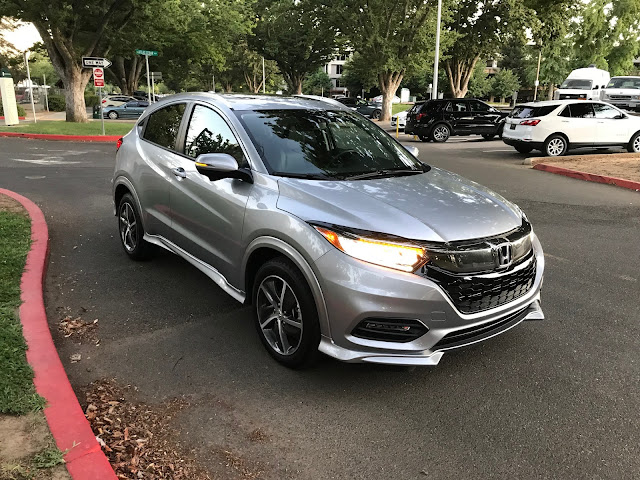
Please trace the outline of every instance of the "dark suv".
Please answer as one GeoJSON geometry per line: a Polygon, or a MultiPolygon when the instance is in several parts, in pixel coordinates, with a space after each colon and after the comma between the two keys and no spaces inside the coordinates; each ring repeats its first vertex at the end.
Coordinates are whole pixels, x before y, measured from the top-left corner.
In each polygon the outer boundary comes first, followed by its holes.
{"type": "Polygon", "coordinates": [[[446,142],[451,135],[470,135],[474,134],[481,135],[487,140],[497,136],[501,136],[507,112],[502,112],[481,101],[474,99],[445,99],[443,100],[432,100],[422,103],[416,103],[407,116],[405,133],[416,135],[424,141],[446,142]]]}

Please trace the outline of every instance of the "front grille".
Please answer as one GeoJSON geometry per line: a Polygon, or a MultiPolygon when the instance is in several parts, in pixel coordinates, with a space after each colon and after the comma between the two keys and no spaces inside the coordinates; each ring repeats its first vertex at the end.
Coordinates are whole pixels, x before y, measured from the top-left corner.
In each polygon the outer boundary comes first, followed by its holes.
{"type": "Polygon", "coordinates": [[[384,341],[403,343],[412,341],[427,333],[429,329],[419,321],[414,319],[388,319],[368,318],[361,321],[352,332],[353,336],[366,339],[384,341]]]}
{"type": "Polygon", "coordinates": [[[497,273],[473,275],[467,274],[455,274],[429,264],[422,268],[421,274],[438,284],[447,294],[458,310],[464,313],[475,313],[494,308],[512,301],[526,294],[533,286],[536,273],[536,261],[532,250],[523,260],[503,273],[497,273]]]}
{"type": "Polygon", "coordinates": [[[560,100],[569,99],[573,99],[586,98],[586,94],[560,94],[559,97],[560,100]]]}
{"type": "Polygon", "coordinates": [[[521,310],[496,320],[491,321],[486,323],[454,331],[447,334],[430,349],[434,351],[442,349],[449,349],[468,344],[474,341],[478,341],[506,330],[522,321],[526,315],[528,306],[521,310]]]}
{"type": "Polygon", "coordinates": [[[629,95],[608,95],[608,98],[612,100],[631,100],[631,96],[629,95]]]}

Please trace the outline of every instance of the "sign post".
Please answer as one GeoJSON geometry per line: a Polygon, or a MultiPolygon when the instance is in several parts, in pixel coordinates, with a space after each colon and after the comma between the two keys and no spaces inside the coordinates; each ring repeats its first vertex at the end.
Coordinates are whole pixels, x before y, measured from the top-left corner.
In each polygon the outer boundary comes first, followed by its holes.
{"type": "Polygon", "coordinates": [[[151,87],[150,80],[149,60],[149,56],[158,56],[158,52],[156,51],[136,49],[136,54],[145,56],[146,67],[147,79],[148,101],[149,104],[151,104],[151,93],[150,91],[151,87]]]}
{"type": "Polygon", "coordinates": [[[155,90],[155,82],[157,81],[161,81],[162,79],[162,72],[150,72],[152,85],[153,98],[154,102],[156,101],[155,90]]]}
{"type": "Polygon", "coordinates": [[[105,134],[104,119],[102,97],[102,89],[105,85],[104,73],[104,69],[112,65],[112,62],[102,57],[82,57],[82,64],[83,68],[93,68],[93,73],[94,87],[98,87],[98,94],[100,106],[100,110],[102,133],[103,137],[105,134]]]}
{"type": "Polygon", "coordinates": [[[94,87],[98,87],[98,94],[100,105],[100,110],[102,130],[102,135],[105,135],[104,117],[103,113],[102,94],[102,89],[104,86],[104,69],[101,67],[94,67],[93,70],[94,87]]]}
{"type": "Polygon", "coordinates": [[[30,91],[31,103],[34,119],[34,123],[37,123],[34,101],[33,83],[32,83],[30,75],[30,71],[28,61],[30,51],[26,50],[24,52],[24,58],[26,67],[27,75],[27,79],[30,91]]]}

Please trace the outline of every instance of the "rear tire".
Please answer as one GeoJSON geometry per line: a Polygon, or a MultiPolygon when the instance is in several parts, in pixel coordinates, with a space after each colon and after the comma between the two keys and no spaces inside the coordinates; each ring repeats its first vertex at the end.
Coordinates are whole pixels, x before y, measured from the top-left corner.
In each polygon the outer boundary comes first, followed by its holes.
{"type": "Polygon", "coordinates": [[[376,110],[371,114],[371,118],[375,120],[378,120],[380,118],[381,112],[380,110],[376,110]]]}
{"type": "Polygon", "coordinates": [[[255,310],[255,325],[262,343],[272,357],[280,363],[290,368],[298,368],[311,366],[317,361],[319,354],[320,330],[316,305],[310,287],[302,274],[290,261],[283,257],[276,257],[262,265],[257,271],[252,294],[253,306],[255,310]]]}
{"type": "Polygon", "coordinates": [[[561,156],[565,155],[568,149],[568,143],[565,137],[558,134],[554,134],[549,137],[545,142],[543,152],[547,156],[554,157],[561,156]]]}
{"type": "Polygon", "coordinates": [[[145,260],[151,257],[152,250],[152,245],[143,239],[144,235],[144,230],[139,212],[137,208],[136,203],[130,193],[126,193],[121,199],[118,206],[118,222],[119,236],[123,247],[128,256],[134,260],[145,260]]]}
{"type": "Polygon", "coordinates": [[[632,153],[640,153],[640,132],[637,132],[637,133],[633,135],[628,145],[627,146],[627,150],[632,153]]]}
{"type": "Polygon", "coordinates": [[[483,139],[488,141],[493,139],[495,135],[493,134],[484,134],[482,135],[483,139]]]}
{"type": "Polygon", "coordinates": [[[533,149],[533,147],[527,146],[523,146],[517,145],[519,146],[514,146],[514,147],[518,152],[522,154],[526,154],[530,153],[533,149]]]}
{"type": "Polygon", "coordinates": [[[451,132],[449,127],[445,124],[441,123],[442,124],[436,124],[433,128],[431,134],[431,139],[435,142],[439,143],[443,143],[447,141],[450,136],[451,132]]]}
{"type": "Polygon", "coordinates": [[[429,142],[430,140],[430,138],[426,136],[422,135],[418,135],[419,139],[423,142],[429,142]]]}

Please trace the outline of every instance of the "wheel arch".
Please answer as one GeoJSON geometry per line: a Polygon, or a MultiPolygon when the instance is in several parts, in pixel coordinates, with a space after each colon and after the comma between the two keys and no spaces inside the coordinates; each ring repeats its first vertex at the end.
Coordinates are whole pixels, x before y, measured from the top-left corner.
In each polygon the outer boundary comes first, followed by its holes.
{"type": "Polygon", "coordinates": [[[143,228],[145,228],[144,221],[144,212],[141,203],[134,187],[129,179],[123,176],[119,176],[114,180],[113,193],[114,209],[113,207],[114,215],[117,215],[117,209],[120,201],[126,193],[130,193],[134,199],[143,224],[143,228]]]}
{"type": "Polygon", "coordinates": [[[278,238],[270,236],[262,236],[253,240],[246,249],[241,268],[244,277],[241,284],[245,286],[245,304],[252,304],[252,294],[255,275],[262,264],[275,257],[282,256],[293,263],[303,275],[311,290],[316,306],[322,335],[331,338],[326,305],[320,284],[314,271],[303,255],[287,242],[278,238]]]}
{"type": "Polygon", "coordinates": [[[546,143],[552,136],[557,135],[558,135],[564,138],[567,143],[567,150],[569,150],[571,143],[568,137],[565,133],[558,131],[548,135],[545,139],[543,143],[546,144],[546,143]]]}

